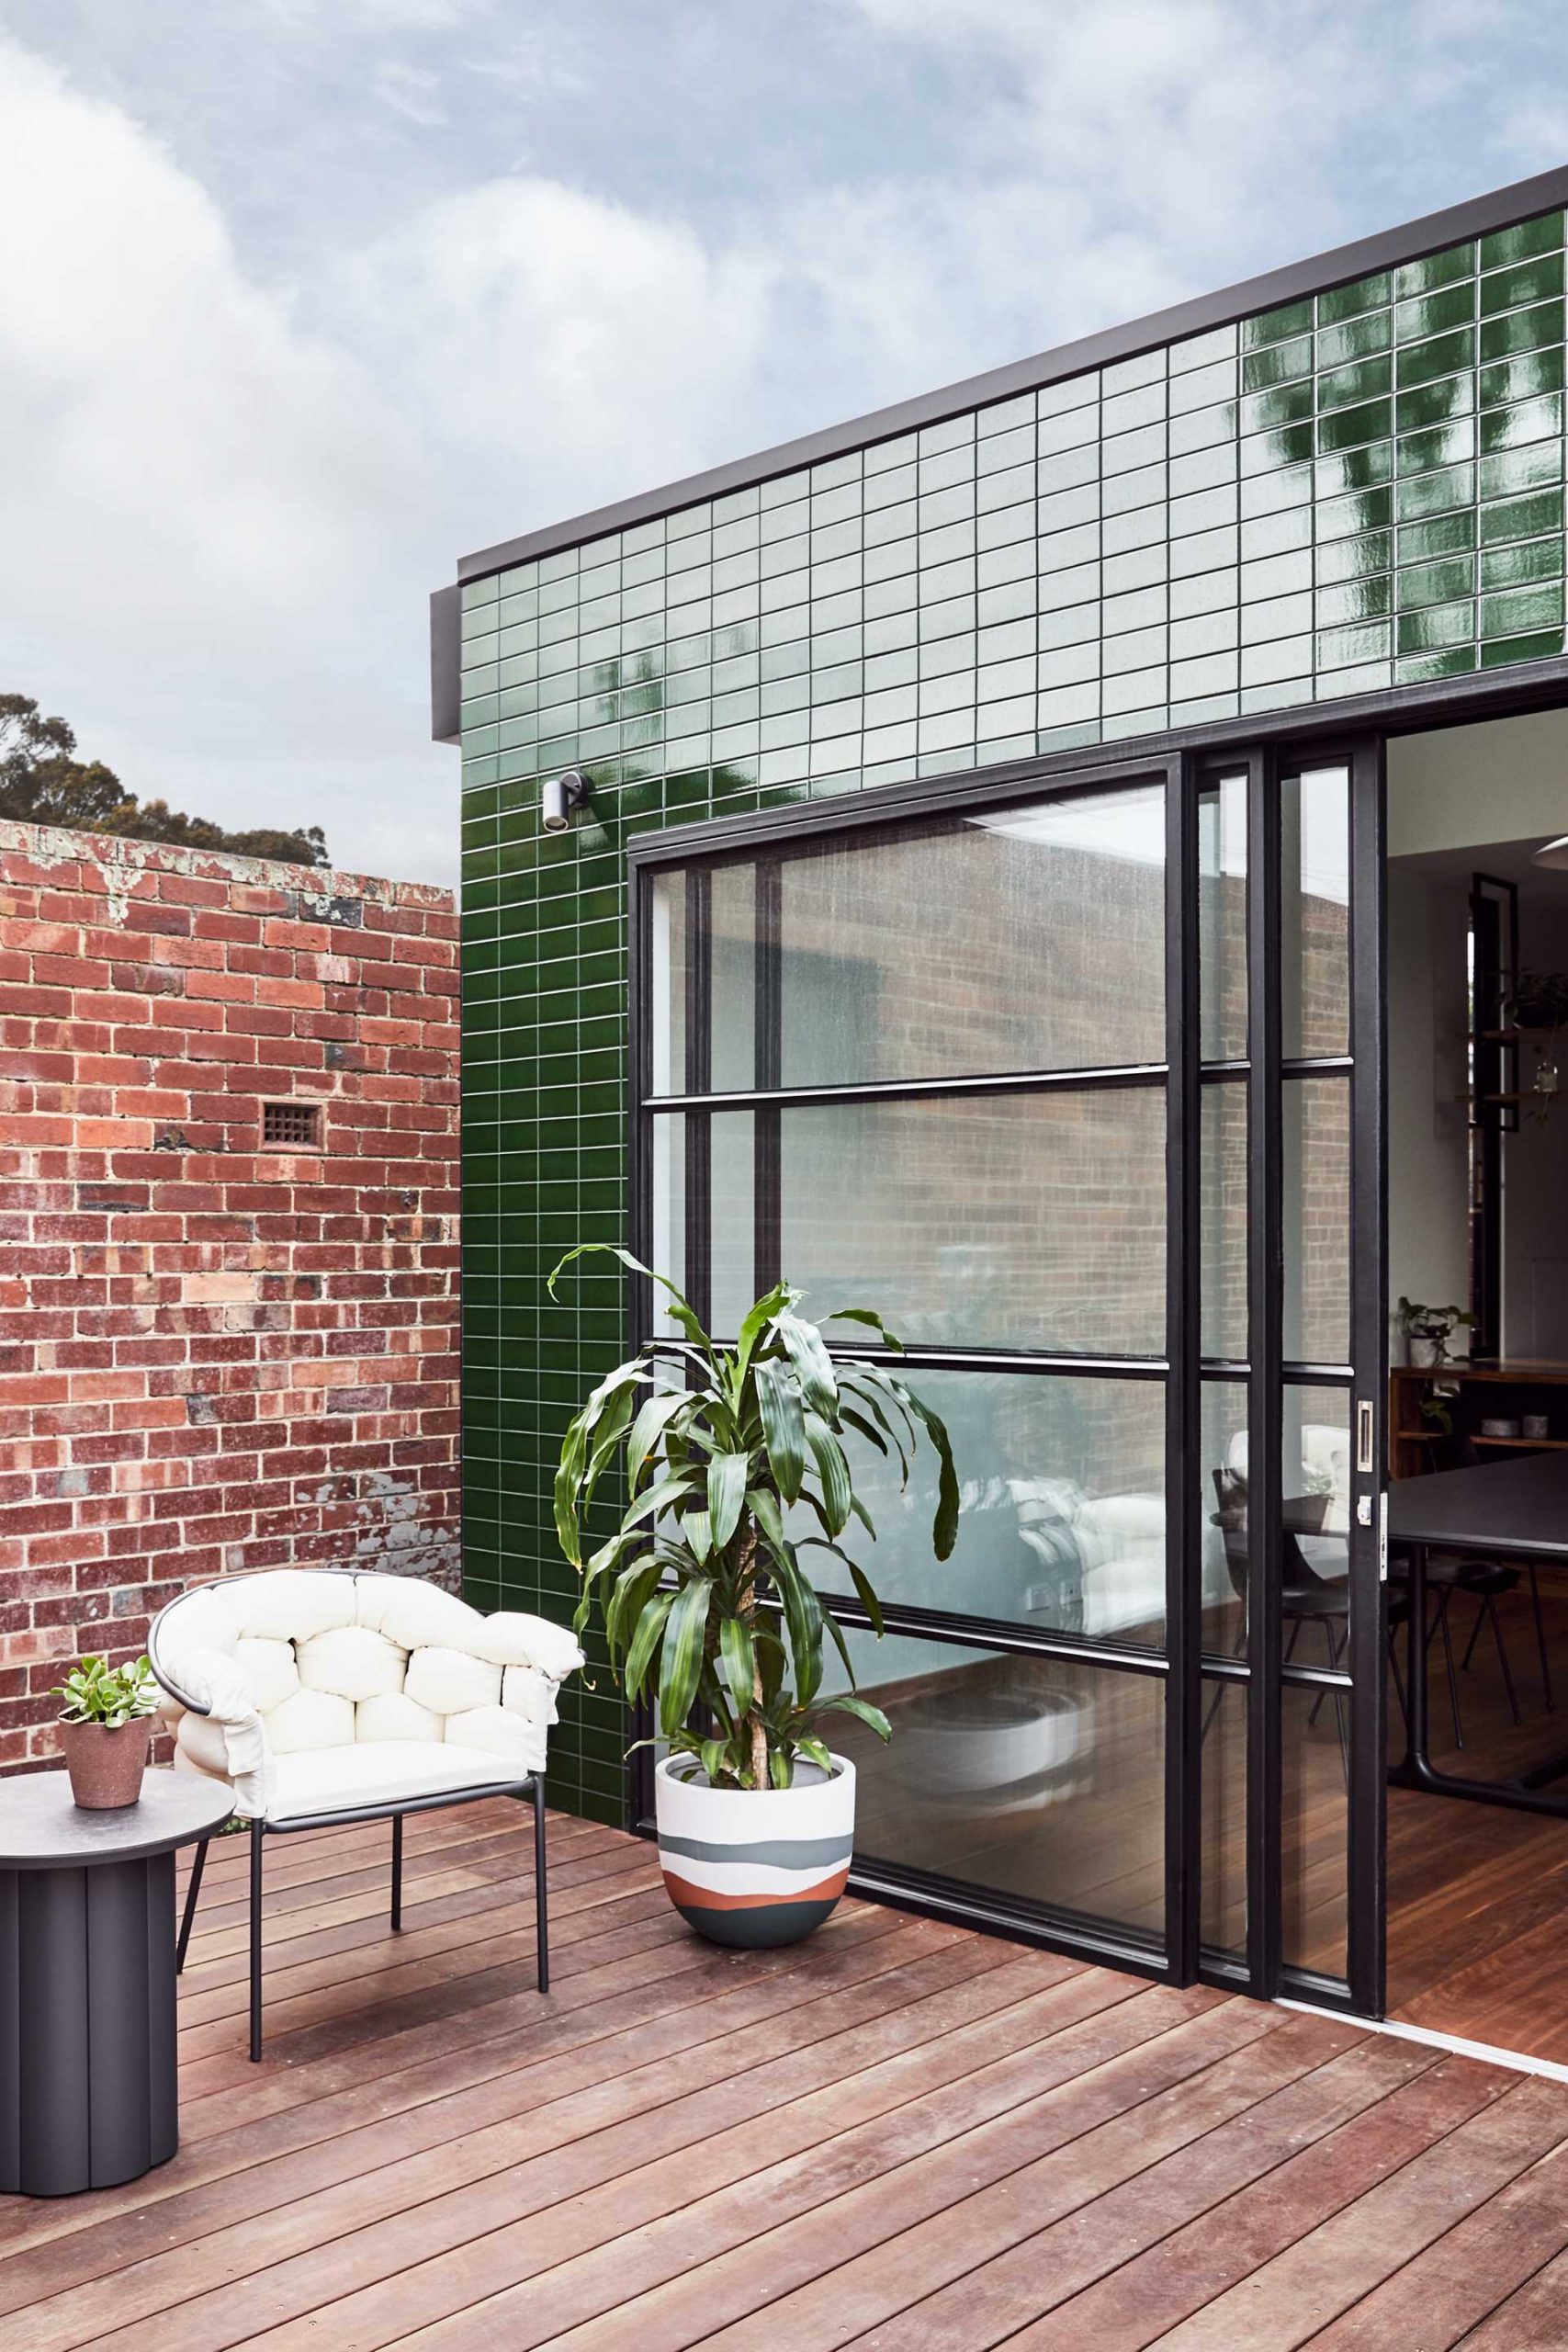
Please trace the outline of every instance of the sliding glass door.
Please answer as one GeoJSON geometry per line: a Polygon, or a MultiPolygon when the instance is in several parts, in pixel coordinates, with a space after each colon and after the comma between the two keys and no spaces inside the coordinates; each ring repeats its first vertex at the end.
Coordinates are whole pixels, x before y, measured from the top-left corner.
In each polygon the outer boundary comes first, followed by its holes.
{"type": "MultiPolygon", "coordinates": [[[[1357,1065],[1350,1011],[1349,773],[1276,775],[1259,758],[1210,773],[1187,760],[985,798],[960,786],[878,824],[840,803],[768,822],[649,837],[636,848],[636,1244],[728,1336],[754,1295],[786,1275],[819,1322],[841,1306],[874,1306],[904,1342],[907,1376],[950,1426],[963,1491],[958,1547],[940,1565],[930,1552],[931,1497],[918,1481],[904,1494],[871,1449],[854,1466],[878,1533],[857,1551],[887,1610],[880,1642],[852,1596],[823,1582],[852,1630],[856,1675],[894,1723],[890,1748],[845,1733],[860,1770],[859,1883],[1189,1981],[1201,1971],[1269,1991],[1292,1966],[1342,1979],[1347,1942],[1346,1787],[1365,1758],[1355,1611],[1326,1603],[1307,1634],[1294,1626],[1296,1551],[1348,1591],[1352,1497],[1337,1487],[1352,1395],[1348,1177],[1357,1065]],[[1295,1528],[1319,1495],[1324,1528],[1295,1528]]],[[[854,1324],[827,1325],[837,1353],[862,1354],[854,1324]]],[[[661,1329],[654,1297],[636,1297],[643,1334],[661,1329]]]]}

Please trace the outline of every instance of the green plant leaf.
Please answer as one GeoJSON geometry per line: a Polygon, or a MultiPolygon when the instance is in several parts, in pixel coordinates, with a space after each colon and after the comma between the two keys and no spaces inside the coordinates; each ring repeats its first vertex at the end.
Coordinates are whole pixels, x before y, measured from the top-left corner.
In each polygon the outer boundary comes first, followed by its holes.
{"type": "Polygon", "coordinates": [[[829,1749],[824,1741],[813,1735],[801,1735],[796,1736],[795,1745],[800,1753],[830,1777],[832,1770],[832,1762],[829,1749]]]}
{"type": "Polygon", "coordinates": [[[775,1315],[791,1304],[796,1295],[788,1285],[781,1283],[759,1298],[748,1311],[739,1327],[735,1354],[738,1373],[743,1378],[757,1342],[775,1315]]]}
{"type": "Polygon", "coordinates": [[[705,1632],[712,1591],[711,1580],[694,1577],[676,1596],[663,1632],[661,1666],[659,1688],[659,1715],[661,1728],[667,1735],[682,1727],[696,1692],[703,1655],[705,1632]]]}
{"type": "Polygon", "coordinates": [[[862,1721],[886,1744],[891,1738],[891,1727],[886,1715],[877,1708],[857,1696],[846,1694],[838,1696],[825,1702],[826,1708],[848,1713],[862,1721]]]}
{"type": "Polygon", "coordinates": [[[804,1416],[798,1389],[781,1366],[767,1359],[754,1364],[753,1376],[770,1468],[782,1497],[791,1504],[798,1498],[805,1470],[806,1443],[804,1416]]]}
{"type": "Polygon", "coordinates": [[[769,1757],[769,1773],[773,1785],[778,1789],[789,1789],[793,1781],[793,1763],[787,1749],[781,1747],[771,1747],[769,1757]]]}
{"type": "Polygon", "coordinates": [[[635,1494],[643,1469],[663,1434],[667,1424],[691,1401],[691,1392],[682,1389],[655,1393],[646,1399],[638,1411],[626,1443],[626,1461],[628,1489],[635,1494]]]}
{"type": "Polygon", "coordinates": [[[807,1406],[828,1419],[834,1418],[838,1404],[838,1386],[833,1365],[817,1329],[790,1314],[782,1312],[775,1319],[776,1333],[796,1374],[801,1394],[807,1406]]]}
{"type": "Polygon", "coordinates": [[[627,1269],[656,1283],[669,1295],[671,1304],[668,1312],[693,1342],[709,1351],[712,1344],[689,1303],[672,1281],[654,1272],[623,1247],[601,1243],[588,1243],[578,1245],[560,1259],[548,1278],[547,1287],[552,1299],[558,1297],[557,1281],[567,1267],[581,1257],[604,1253],[617,1259],[627,1269]]]}
{"type": "Polygon", "coordinates": [[[666,1622],[677,1596],[673,1591],[660,1590],[654,1595],[642,1612],[631,1643],[626,1668],[625,1681],[627,1693],[634,1700],[639,1697],[666,1622]]]}
{"type": "Polygon", "coordinates": [[[736,1532],[745,1497],[750,1458],[745,1453],[715,1453],[708,1464],[707,1493],[714,1548],[723,1550],[736,1532]]]}
{"type": "Polygon", "coordinates": [[[837,1438],[815,1411],[805,1416],[806,1433],[821,1484],[826,1522],[829,1533],[835,1537],[841,1532],[851,1514],[852,1488],[848,1461],[837,1438]]]}
{"type": "Polygon", "coordinates": [[[904,1352],[902,1342],[889,1330],[876,1312],[866,1308],[848,1307],[833,1311],[826,1319],[829,1321],[848,1320],[871,1329],[876,1333],[884,1345],[891,1351],[900,1353],[904,1352]]]}
{"type": "Polygon", "coordinates": [[[739,1618],[727,1615],[721,1620],[719,1631],[719,1654],[725,1679],[737,1716],[744,1716],[751,1709],[756,1679],[756,1658],[750,1629],[739,1618]]]}

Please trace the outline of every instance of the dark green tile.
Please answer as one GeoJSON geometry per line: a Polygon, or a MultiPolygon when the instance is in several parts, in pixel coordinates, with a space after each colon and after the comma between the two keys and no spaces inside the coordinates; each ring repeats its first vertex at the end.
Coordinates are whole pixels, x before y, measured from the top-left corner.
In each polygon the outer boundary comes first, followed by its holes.
{"type": "Polygon", "coordinates": [[[1514,404],[1507,408],[1483,412],[1480,421],[1480,450],[1485,455],[1548,439],[1559,439],[1562,432],[1562,394],[1551,394],[1514,404]]]}
{"type": "Polygon", "coordinates": [[[1244,354],[1241,364],[1240,389],[1244,394],[1260,392],[1311,375],[1313,368],[1313,343],[1310,334],[1296,339],[1244,354]]]}
{"type": "Polygon", "coordinates": [[[1466,326],[1474,319],[1475,293],[1473,282],[1468,280],[1400,304],[1393,314],[1394,339],[1401,345],[1415,343],[1466,326]]]}
{"type": "Polygon", "coordinates": [[[1533,492],[1481,507],[1478,533],[1483,546],[1492,546],[1511,540],[1530,538],[1548,532],[1562,532],[1564,521],[1563,494],[1561,489],[1533,492]]]}
{"type": "Polygon", "coordinates": [[[1387,617],[1392,608],[1391,578],[1385,573],[1320,587],[1315,597],[1314,622],[1321,628],[1387,617]]]}
{"type": "Polygon", "coordinates": [[[1563,246],[1563,216],[1561,209],[1482,238],[1480,248],[1480,266],[1483,272],[1513,265],[1563,246]]]}
{"type": "Polygon", "coordinates": [[[1563,650],[1563,630],[1556,628],[1511,638],[1493,639],[1483,643],[1480,650],[1480,661],[1483,667],[1501,666],[1511,662],[1560,656],[1563,650]]]}
{"type": "Polygon", "coordinates": [[[1562,579],[1564,566],[1564,548],[1561,536],[1487,548],[1480,557],[1478,585],[1482,591],[1496,591],[1562,579]]]}
{"type": "Polygon", "coordinates": [[[1239,403],[1239,426],[1244,435],[1273,430],[1312,417],[1314,407],[1314,387],[1311,379],[1246,396],[1239,403]]]}
{"type": "Polygon", "coordinates": [[[1314,301],[1309,299],[1284,305],[1241,322],[1240,338],[1243,352],[1248,352],[1309,333],[1314,325],[1314,301]]]}
{"type": "Polygon", "coordinates": [[[1395,401],[1394,430],[1399,435],[1430,428],[1470,413],[1475,405],[1475,379],[1472,370],[1460,375],[1442,379],[1400,393],[1395,401]]]}
{"type": "Polygon", "coordinates": [[[1390,279],[1387,272],[1380,272],[1320,294],[1317,299],[1317,319],[1320,326],[1329,326],[1387,304],[1390,299],[1390,279]]]}
{"type": "Polygon", "coordinates": [[[1316,447],[1320,453],[1328,454],[1388,438],[1393,429],[1393,402],[1382,398],[1354,407],[1334,411],[1318,418],[1316,447]]]}
{"type": "Polygon", "coordinates": [[[1562,297],[1483,322],[1480,332],[1480,356],[1483,362],[1498,361],[1516,354],[1536,351],[1550,345],[1562,346],[1564,335],[1564,305],[1562,297]]]}
{"type": "Polygon", "coordinates": [[[1467,326],[1401,348],[1397,356],[1397,386],[1403,390],[1440,377],[1448,376],[1472,365],[1475,357],[1475,330],[1467,326]]]}
{"type": "Polygon", "coordinates": [[[1398,536],[1398,558],[1401,565],[1468,551],[1475,545],[1475,517],[1473,508],[1468,507],[1401,526],[1398,536]]]}
{"type": "Polygon", "coordinates": [[[1393,295],[1396,301],[1425,294],[1475,275],[1475,247],[1470,241],[1399,266],[1393,274],[1393,295]]]}
{"type": "Polygon", "coordinates": [[[1475,607],[1472,599],[1400,614],[1396,628],[1396,653],[1404,655],[1472,644],[1475,633],[1475,607]]]}
{"type": "Polygon", "coordinates": [[[1315,577],[1320,585],[1348,581],[1387,570],[1393,560],[1393,536],[1385,529],[1319,543],[1315,557],[1315,577]]]}
{"type": "Polygon", "coordinates": [[[1393,360],[1388,355],[1359,360],[1317,376],[1317,405],[1320,412],[1336,410],[1386,395],[1393,387],[1393,360]]]}
{"type": "Polygon", "coordinates": [[[1316,367],[1320,371],[1332,369],[1387,350],[1391,340],[1390,315],[1385,310],[1348,320],[1343,324],[1321,327],[1316,337],[1316,367]]]}
{"type": "Polygon", "coordinates": [[[1500,311],[1531,304],[1564,293],[1563,256],[1560,250],[1481,277],[1479,308],[1483,318],[1500,311]]]}
{"type": "Polygon", "coordinates": [[[1563,616],[1563,590],[1561,582],[1480,598],[1480,634],[1483,639],[1520,636],[1562,627],[1563,616]]]}

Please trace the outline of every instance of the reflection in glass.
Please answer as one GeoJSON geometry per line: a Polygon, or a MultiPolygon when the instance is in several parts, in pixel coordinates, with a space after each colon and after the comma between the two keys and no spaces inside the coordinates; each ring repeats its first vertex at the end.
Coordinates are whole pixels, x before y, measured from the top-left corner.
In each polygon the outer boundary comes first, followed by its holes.
{"type": "Polygon", "coordinates": [[[1247,1685],[1208,1679],[1202,1684],[1200,1897],[1200,1937],[1206,1949],[1235,1957],[1245,1954],[1247,1909],[1247,1685]]]}
{"type": "Polygon", "coordinates": [[[1201,1095],[1200,1246],[1201,1347],[1205,1357],[1244,1361],[1247,1351],[1247,1216],[1248,1195],[1247,1085],[1241,1078],[1204,1084],[1201,1095]]]}
{"type": "Polygon", "coordinates": [[[650,1050],[652,1091],[664,1094],[686,1091],[687,876],[684,872],[657,874],[650,895],[650,1050]]]}
{"type": "Polygon", "coordinates": [[[1348,1050],[1349,794],[1348,770],[1341,764],[1280,779],[1280,934],[1281,1050],[1286,1058],[1344,1054],[1348,1050]]]}
{"type": "Polygon", "coordinates": [[[1281,1205],[1283,1256],[1283,1352],[1287,1360],[1322,1363],[1345,1363],[1349,1351],[1350,1222],[1350,1095],[1348,1076],[1287,1079],[1281,1086],[1281,1205]]]}
{"type": "Polygon", "coordinates": [[[715,866],[707,877],[707,916],[711,952],[710,983],[713,1012],[707,1087],[712,1091],[746,1091],[765,1082],[758,1065],[756,1046],[757,873],[751,865],[715,866]]]}
{"type": "MultiPolygon", "coordinates": [[[[850,1440],[852,1475],[877,1532],[874,1543],[853,1521],[840,1541],[886,1602],[958,1612],[1043,1631],[1064,1631],[1153,1645],[1163,1645],[1165,1615],[1165,1389],[1160,1381],[1077,1378],[910,1368],[908,1382],[948,1427],[960,1485],[961,1508],[956,1545],[946,1563],[934,1560],[930,1538],[936,1498],[934,1456],[923,1446],[916,1456],[908,1489],[900,1492],[898,1463],[859,1438],[850,1440]]],[[[806,1555],[822,1590],[848,1591],[848,1578],[829,1553],[806,1555]]]]}
{"type": "Polygon", "coordinates": [[[1241,1381],[1203,1381],[1201,1392],[1201,1646],[1206,1653],[1242,1657],[1247,1650],[1247,1389],[1241,1381]]]}
{"type": "MultiPolygon", "coordinates": [[[[1287,1526],[1304,1568],[1343,1595],[1348,1593],[1348,1538],[1351,1512],[1351,1397],[1348,1389],[1286,1384],[1282,1393],[1281,1454],[1281,1493],[1287,1526]]],[[[1316,1644],[1302,1651],[1303,1663],[1328,1662],[1316,1644]]]]}
{"type": "Polygon", "coordinates": [[[1207,1061],[1246,1058],[1247,1051],[1247,840],[1246,775],[1237,775],[1201,788],[1198,799],[1199,950],[1201,1057],[1207,1061]]]}
{"type": "Polygon", "coordinates": [[[755,1114],[748,1111],[708,1114],[711,1134],[712,1254],[707,1328],[716,1336],[732,1337],[761,1288],[755,1261],[755,1114]]]}
{"type": "Polygon", "coordinates": [[[1165,1103],[1161,1088],[1139,1088],[790,1108],[782,1113],[782,1269],[808,1294],[807,1310],[818,1321],[840,1306],[874,1303],[902,1340],[931,1344],[1162,1353],[1165,1329],[1165,1103]]]}
{"type": "Polygon", "coordinates": [[[1067,1661],[1005,1656],[891,1634],[879,1643],[867,1633],[847,1636],[861,1691],[888,1714],[894,1736],[886,1747],[850,1716],[831,1717],[833,1747],[857,1766],[856,1860],[897,1864],[1161,1939],[1164,1915],[1163,1679],[1067,1661]]]}
{"type": "MultiPolygon", "coordinates": [[[[1164,1059],[1164,793],[1158,786],[1067,797],[852,843],[829,842],[781,856],[777,864],[782,1054],[778,1082],[795,1087],[1164,1059]]],[[[720,1088],[766,1082],[755,1069],[751,866],[713,872],[713,1085],[720,1088]]]]}
{"type": "Polygon", "coordinates": [[[1348,1693],[1330,1693],[1287,1684],[1281,1688],[1281,1820],[1282,1958],[1289,1964],[1343,1979],[1347,1967],[1348,1804],[1347,1766],[1348,1693]]]}

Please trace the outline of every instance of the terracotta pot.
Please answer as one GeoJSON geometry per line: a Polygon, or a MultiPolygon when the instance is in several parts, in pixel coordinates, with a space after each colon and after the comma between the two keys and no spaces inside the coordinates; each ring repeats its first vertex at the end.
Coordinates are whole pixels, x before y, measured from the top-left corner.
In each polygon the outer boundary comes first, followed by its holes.
{"type": "Polygon", "coordinates": [[[150,1751],[152,1719],[142,1717],[112,1728],[97,1723],[60,1723],[60,1739],[76,1806],[85,1809],[116,1809],[137,1803],[150,1751]]]}
{"type": "Polygon", "coordinates": [[[715,1943],[757,1950],[802,1939],[830,1915],[846,1883],[853,1841],[855,1776],[853,1764],[834,1754],[831,1778],[812,1765],[799,1765],[790,1790],[729,1791],[712,1788],[691,1756],[663,1758],[655,1772],[658,1846],[666,1887],[679,1913],[697,1932],[715,1943]]]}

